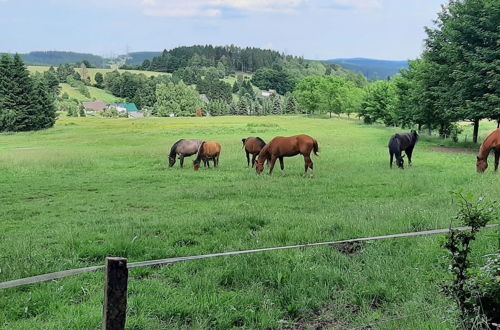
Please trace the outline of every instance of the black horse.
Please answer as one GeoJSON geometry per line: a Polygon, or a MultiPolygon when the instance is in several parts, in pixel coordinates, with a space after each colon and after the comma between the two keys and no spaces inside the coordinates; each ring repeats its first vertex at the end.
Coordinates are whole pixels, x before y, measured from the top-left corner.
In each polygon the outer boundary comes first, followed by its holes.
{"type": "Polygon", "coordinates": [[[399,168],[404,169],[404,156],[401,155],[403,150],[408,157],[409,167],[412,163],[411,159],[413,150],[417,142],[419,137],[418,133],[414,129],[410,133],[402,134],[396,134],[393,136],[391,138],[388,145],[390,156],[390,168],[392,168],[394,154],[396,157],[396,163],[399,168]]]}

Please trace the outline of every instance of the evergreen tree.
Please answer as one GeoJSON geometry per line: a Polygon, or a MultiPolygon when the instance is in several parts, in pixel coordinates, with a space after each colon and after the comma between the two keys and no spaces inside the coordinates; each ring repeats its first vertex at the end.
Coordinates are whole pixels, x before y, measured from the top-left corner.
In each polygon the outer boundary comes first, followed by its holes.
{"type": "Polygon", "coordinates": [[[296,99],[293,94],[290,93],[289,92],[285,98],[284,111],[284,113],[289,114],[293,114],[298,113],[298,105],[296,99]]]}
{"type": "Polygon", "coordinates": [[[272,98],[274,98],[273,103],[273,109],[272,114],[275,115],[281,115],[282,113],[282,103],[280,98],[279,95],[276,95],[272,98]]]}
{"type": "Polygon", "coordinates": [[[43,72],[43,77],[47,86],[53,97],[57,97],[58,96],[60,91],[59,80],[57,73],[54,68],[54,67],[51,66],[48,71],[43,72]]]}
{"type": "Polygon", "coordinates": [[[44,80],[41,79],[35,82],[33,106],[34,108],[34,116],[32,121],[32,125],[31,129],[34,130],[43,129],[51,127],[55,124],[56,118],[56,109],[54,105],[53,99],[49,93],[49,89],[44,80]]]}

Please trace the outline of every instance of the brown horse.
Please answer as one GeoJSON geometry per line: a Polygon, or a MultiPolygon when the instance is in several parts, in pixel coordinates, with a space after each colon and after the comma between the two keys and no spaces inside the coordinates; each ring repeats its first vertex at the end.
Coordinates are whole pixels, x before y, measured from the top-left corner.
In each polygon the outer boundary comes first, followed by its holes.
{"type": "Polygon", "coordinates": [[[488,166],[487,159],[491,150],[494,150],[495,158],[495,171],[499,170],[498,169],[500,156],[500,129],[497,129],[491,133],[484,141],[480,148],[479,155],[478,153],[476,167],[478,173],[482,173],[486,170],[488,166]]]}
{"type": "Polygon", "coordinates": [[[306,174],[309,167],[313,171],[313,163],[310,156],[312,150],[316,156],[319,149],[317,141],[313,138],[307,135],[296,135],[298,136],[286,137],[276,137],[268,144],[263,148],[259,154],[256,166],[256,171],[259,175],[263,170],[265,161],[268,160],[270,168],[269,174],[272,173],[276,160],[279,158],[281,170],[284,170],[284,164],[283,157],[292,157],[299,154],[304,156],[306,174]]]}
{"type": "Polygon", "coordinates": [[[198,152],[197,157],[193,162],[195,171],[199,171],[201,161],[203,161],[205,166],[209,167],[209,161],[213,159],[214,167],[217,167],[219,163],[219,158],[221,150],[221,145],[217,142],[212,141],[208,142],[203,141],[201,145],[198,152]]]}
{"type": "Polygon", "coordinates": [[[247,167],[251,166],[250,165],[250,159],[249,155],[252,154],[252,160],[251,164],[253,169],[255,162],[256,158],[262,149],[266,144],[260,137],[249,137],[245,139],[242,139],[243,146],[245,149],[247,161],[247,167]]]}

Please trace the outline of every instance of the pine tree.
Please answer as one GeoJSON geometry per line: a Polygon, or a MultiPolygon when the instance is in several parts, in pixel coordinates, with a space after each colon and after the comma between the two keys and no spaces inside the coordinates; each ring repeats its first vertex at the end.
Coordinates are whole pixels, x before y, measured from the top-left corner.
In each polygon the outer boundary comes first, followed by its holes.
{"type": "Polygon", "coordinates": [[[286,114],[293,114],[298,113],[298,106],[297,101],[293,94],[289,93],[287,93],[284,103],[283,112],[286,114]]]}
{"type": "Polygon", "coordinates": [[[34,113],[33,117],[31,121],[32,125],[31,129],[35,130],[48,128],[53,126],[56,120],[56,109],[52,98],[48,91],[50,91],[44,80],[41,79],[35,82],[34,90],[34,94],[33,105],[34,113]]]}
{"type": "Polygon", "coordinates": [[[35,129],[37,125],[36,123],[37,119],[35,107],[33,83],[25,66],[20,56],[17,53],[14,57],[12,65],[12,100],[16,114],[16,120],[15,127],[11,127],[13,131],[27,131],[35,129]]]}
{"type": "Polygon", "coordinates": [[[275,97],[274,95],[273,105],[273,109],[272,111],[273,115],[281,115],[282,113],[282,106],[280,98],[277,94],[275,97]]]}

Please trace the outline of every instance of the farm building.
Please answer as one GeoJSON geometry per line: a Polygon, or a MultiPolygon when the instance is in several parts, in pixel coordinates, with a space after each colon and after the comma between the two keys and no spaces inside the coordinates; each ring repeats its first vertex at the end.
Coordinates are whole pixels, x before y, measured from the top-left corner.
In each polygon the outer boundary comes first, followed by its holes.
{"type": "Polygon", "coordinates": [[[111,104],[107,107],[110,109],[115,108],[118,112],[123,113],[127,113],[129,118],[141,118],[145,117],[143,112],[138,110],[138,109],[134,103],[114,103],[116,104],[111,104]]]}
{"type": "Polygon", "coordinates": [[[102,111],[106,109],[108,104],[102,101],[95,101],[93,102],[82,102],[85,112],[89,113],[93,113],[102,111]]]}

